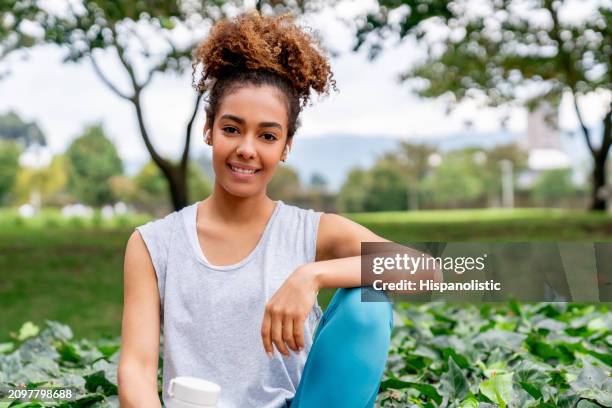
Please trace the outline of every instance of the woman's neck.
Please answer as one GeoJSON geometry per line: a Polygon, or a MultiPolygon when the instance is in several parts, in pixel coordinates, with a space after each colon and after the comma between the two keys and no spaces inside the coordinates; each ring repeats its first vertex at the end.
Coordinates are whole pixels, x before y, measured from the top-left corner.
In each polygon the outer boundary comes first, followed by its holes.
{"type": "Polygon", "coordinates": [[[253,223],[259,223],[268,219],[274,210],[276,203],[265,194],[265,191],[260,194],[249,197],[238,197],[230,194],[215,182],[213,193],[202,203],[209,215],[227,224],[237,224],[241,225],[253,223]]]}

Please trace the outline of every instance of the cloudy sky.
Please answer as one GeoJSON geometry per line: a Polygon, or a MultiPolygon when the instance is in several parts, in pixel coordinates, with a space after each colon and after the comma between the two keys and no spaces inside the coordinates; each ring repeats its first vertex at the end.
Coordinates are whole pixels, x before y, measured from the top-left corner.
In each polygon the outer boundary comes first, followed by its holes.
{"type": "MultiPolygon", "coordinates": [[[[445,116],[444,105],[440,102],[420,100],[413,96],[407,86],[399,84],[395,79],[400,71],[419,59],[418,44],[407,42],[390,47],[374,62],[369,62],[364,53],[349,52],[354,40],[350,26],[338,22],[335,15],[342,15],[346,21],[372,4],[369,0],[349,1],[342,3],[332,11],[320,14],[302,22],[318,31],[328,46],[341,52],[331,62],[340,92],[316,102],[304,111],[298,137],[315,137],[329,134],[384,135],[402,138],[444,135],[464,130],[465,119],[472,119],[475,132],[496,131],[499,127],[501,113],[491,109],[478,109],[472,104],[463,104],[450,116],[445,116]]],[[[2,63],[12,71],[7,78],[0,80],[0,114],[12,109],[28,121],[36,121],[47,136],[52,151],[60,152],[90,123],[101,121],[110,137],[116,144],[122,157],[131,161],[143,161],[147,154],[137,130],[137,125],[131,104],[117,97],[99,81],[89,63],[62,64],[63,50],[48,46],[32,49],[26,58],[15,55],[2,63]]],[[[192,105],[193,92],[190,72],[180,76],[157,76],[144,94],[145,117],[156,148],[165,155],[177,155],[182,145],[183,133],[192,105]]],[[[600,96],[581,101],[586,122],[591,126],[599,121],[605,109],[605,99],[600,96]]],[[[113,55],[100,55],[100,62],[105,72],[122,86],[126,81],[113,55]]],[[[563,129],[575,129],[578,125],[569,99],[564,101],[561,107],[560,124],[563,129]]],[[[526,129],[526,113],[520,109],[513,111],[508,125],[510,130],[520,132],[526,129]]],[[[204,148],[200,137],[195,137],[193,149],[197,152],[204,148]]],[[[204,119],[199,115],[196,129],[201,129],[204,119]]]]}

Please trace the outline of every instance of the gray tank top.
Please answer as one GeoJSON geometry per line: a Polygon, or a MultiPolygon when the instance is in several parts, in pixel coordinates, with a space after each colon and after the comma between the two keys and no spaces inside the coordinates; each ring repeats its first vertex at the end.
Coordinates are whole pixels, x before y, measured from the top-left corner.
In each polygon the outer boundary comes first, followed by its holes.
{"type": "Polygon", "coordinates": [[[315,261],[317,231],[321,213],[285,204],[279,200],[257,245],[247,257],[234,265],[214,266],[205,259],[198,242],[196,224],[197,203],[137,228],[145,243],[155,269],[161,303],[160,313],[163,338],[163,401],[167,401],[167,387],[171,379],[177,376],[194,376],[218,383],[221,387],[219,408],[270,407],[285,407],[287,399],[294,397],[312,341],[312,336],[322,314],[319,304],[314,305],[305,324],[305,348],[297,355],[290,351],[291,357],[285,358],[276,349],[272,360],[265,354],[260,333],[265,305],[290,274],[300,265],[315,261]]]}

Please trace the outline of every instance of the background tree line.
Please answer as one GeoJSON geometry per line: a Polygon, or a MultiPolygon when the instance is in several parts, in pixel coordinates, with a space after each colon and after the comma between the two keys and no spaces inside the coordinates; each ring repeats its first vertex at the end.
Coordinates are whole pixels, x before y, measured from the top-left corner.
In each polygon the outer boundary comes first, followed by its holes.
{"type": "MultiPolygon", "coordinates": [[[[441,153],[434,145],[401,142],[398,148],[383,155],[370,169],[355,168],[348,173],[344,183],[337,193],[329,191],[325,176],[315,173],[303,184],[297,171],[287,164],[279,164],[276,174],[268,186],[268,194],[274,199],[280,199],[287,203],[324,211],[361,212],[414,210],[428,208],[501,207],[502,173],[500,163],[504,160],[513,163],[514,173],[513,182],[519,204],[523,206],[575,206],[580,198],[584,201],[586,191],[572,184],[570,169],[558,169],[541,172],[528,188],[521,187],[517,182],[519,174],[526,170],[527,153],[514,144],[498,146],[488,150],[472,147],[441,153]]],[[[47,141],[36,124],[23,122],[14,112],[0,116],[0,199],[2,203],[18,205],[31,202],[41,206],[61,206],[77,202],[97,207],[122,201],[137,210],[161,215],[171,209],[166,179],[153,161],[149,161],[134,176],[125,174],[123,163],[115,147],[100,124],[90,125],[70,144],[64,153],[55,155],[46,161],[36,156],[47,141]],[[32,163],[20,164],[19,156],[28,149],[32,163]]],[[[209,158],[204,155],[188,163],[189,203],[202,199],[211,194],[214,174],[209,158]]]]}

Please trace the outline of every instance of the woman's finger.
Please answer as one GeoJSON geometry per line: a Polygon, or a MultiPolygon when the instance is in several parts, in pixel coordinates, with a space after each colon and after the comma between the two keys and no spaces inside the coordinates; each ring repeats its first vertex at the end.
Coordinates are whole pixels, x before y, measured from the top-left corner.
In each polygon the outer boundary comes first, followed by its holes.
{"type": "Polygon", "coordinates": [[[272,318],[271,323],[271,337],[272,341],[281,354],[286,355],[284,356],[289,356],[289,353],[287,349],[283,340],[282,328],[283,324],[283,319],[281,313],[272,313],[271,318],[272,318]]]}
{"type": "Polygon", "coordinates": [[[273,347],[271,339],[271,315],[267,309],[264,314],[261,331],[262,340],[264,348],[267,354],[271,357],[273,354],[273,347]]]}
{"type": "Polygon", "coordinates": [[[297,352],[297,347],[294,340],[293,324],[293,320],[292,316],[286,314],[283,320],[283,326],[282,330],[283,334],[283,341],[287,344],[289,348],[296,352],[297,352]]]}
{"type": "Polygon", "coordinates": [[[298,348],[298,351],[301,351],[304,347],[304,327],[305,319],[301,317],[293,319],[293,334],[295,343],[298,348]]]}

